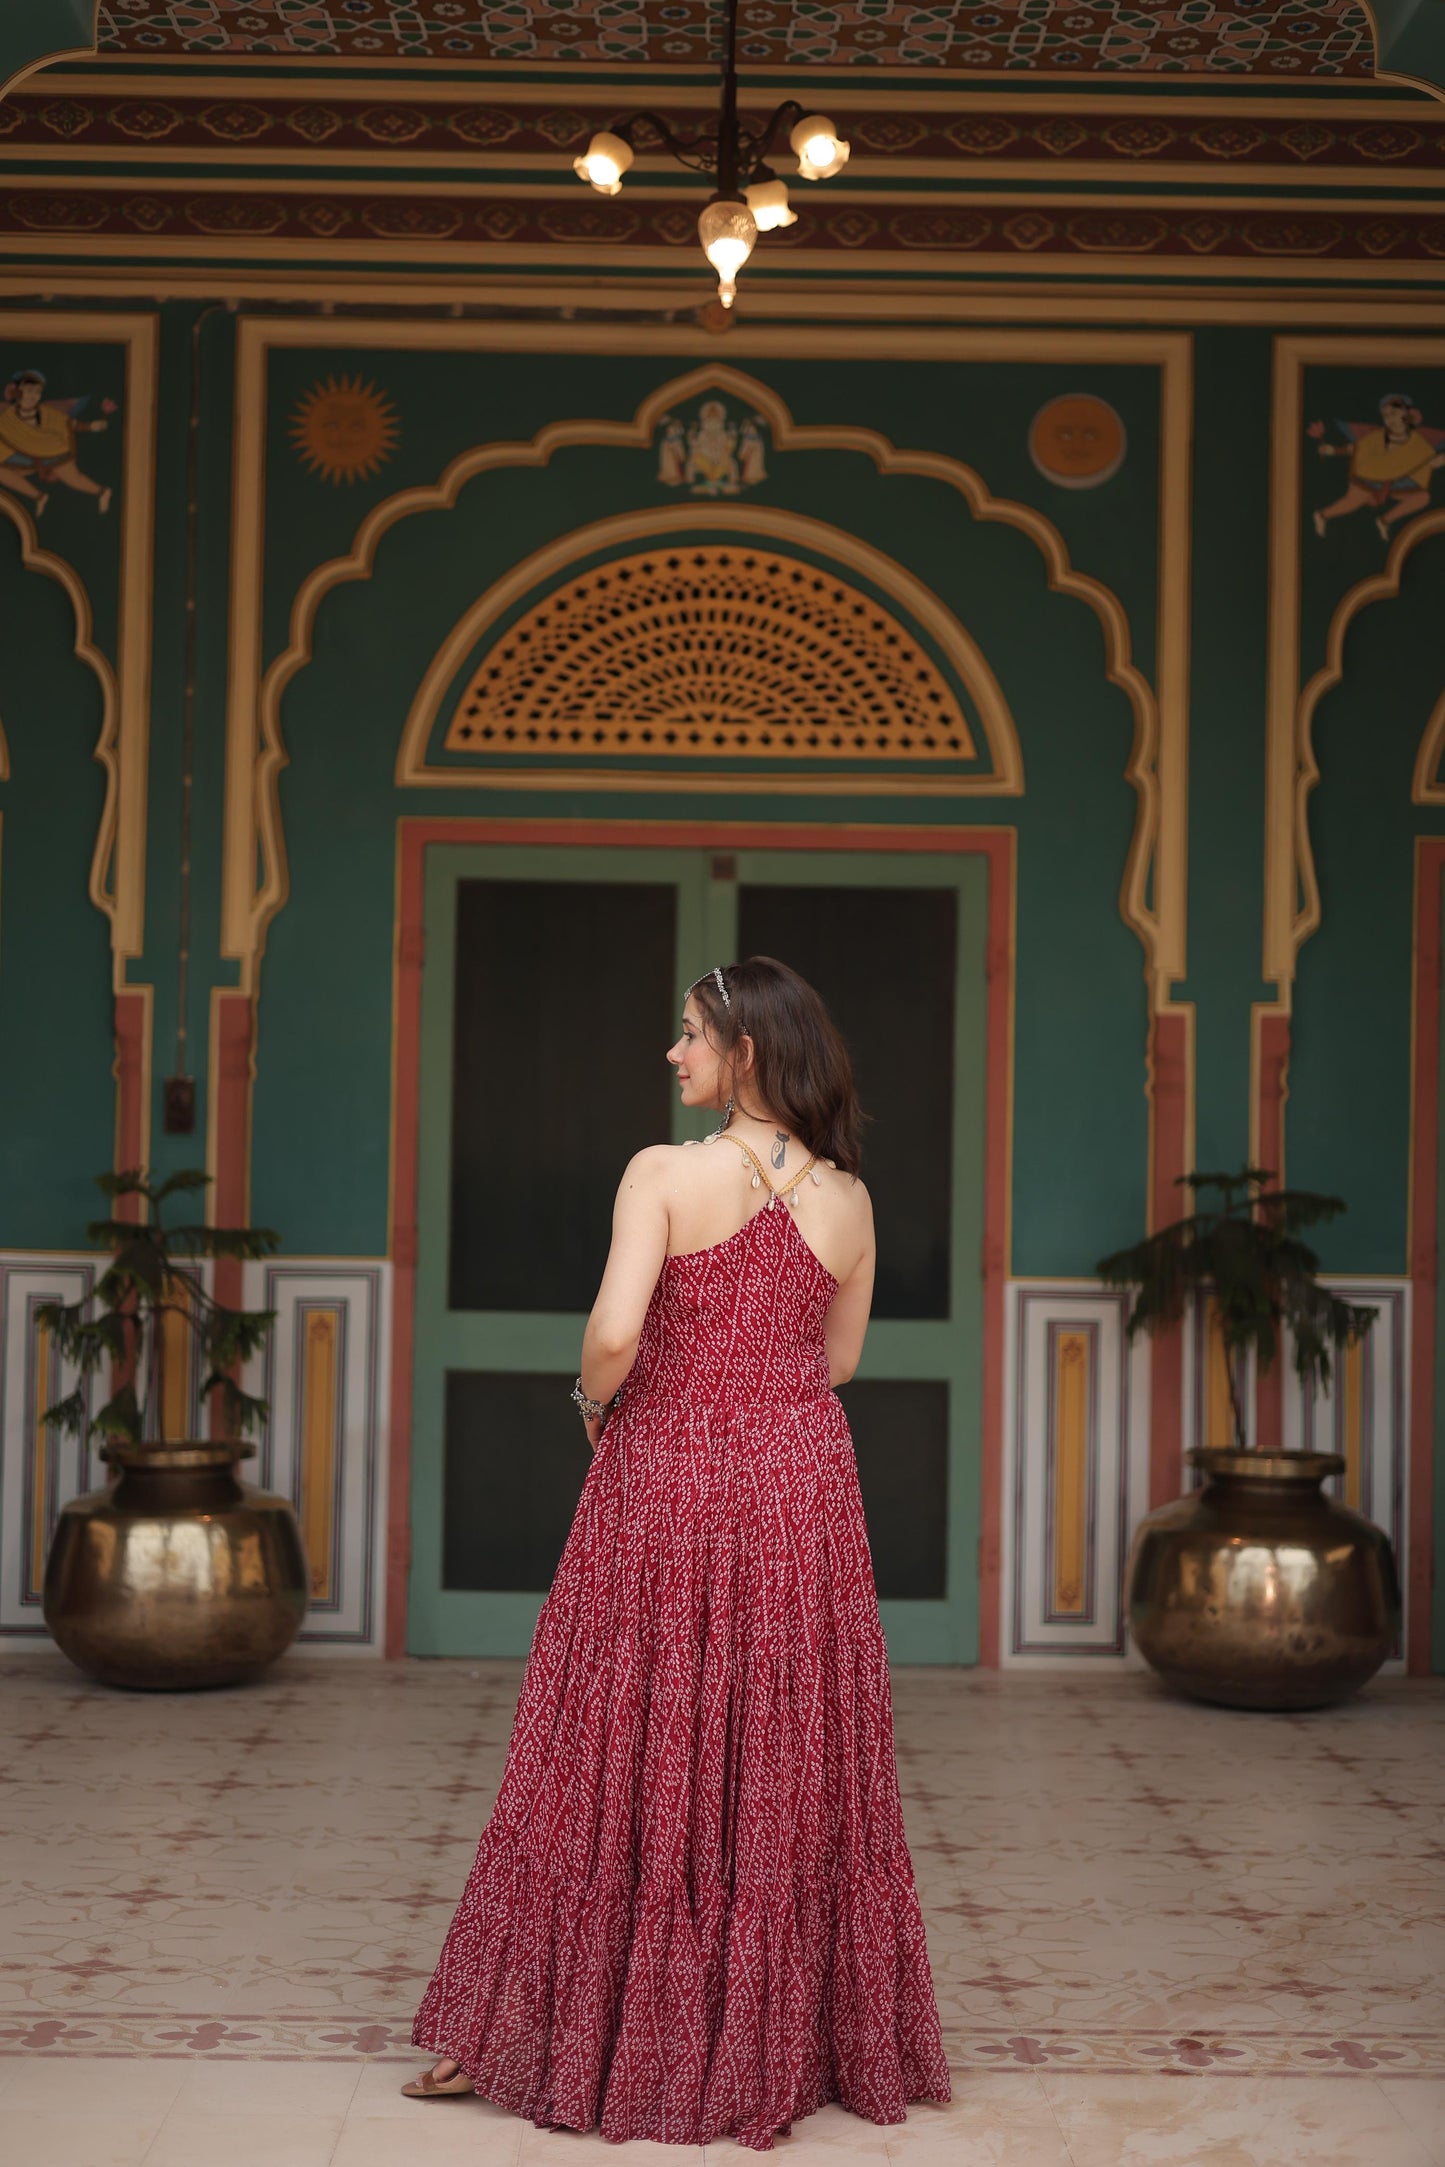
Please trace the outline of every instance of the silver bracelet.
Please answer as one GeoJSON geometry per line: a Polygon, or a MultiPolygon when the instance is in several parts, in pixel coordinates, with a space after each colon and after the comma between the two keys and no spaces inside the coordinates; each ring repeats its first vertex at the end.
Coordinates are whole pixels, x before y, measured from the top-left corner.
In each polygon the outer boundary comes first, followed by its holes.
{"type": "Polygon", "coordinates": [[[608,1410],[619,1402],[621,1397],[621,1388],[607,1401],[593,1399],[584,1393],[580,1373],[569,1396],[580,1409],[585,1419],[600,1419],[608,1410]]]}

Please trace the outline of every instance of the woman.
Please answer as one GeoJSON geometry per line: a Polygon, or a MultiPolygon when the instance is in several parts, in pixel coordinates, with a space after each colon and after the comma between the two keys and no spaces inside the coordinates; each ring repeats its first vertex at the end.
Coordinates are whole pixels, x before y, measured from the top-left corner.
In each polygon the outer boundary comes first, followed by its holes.
{"type": "Polygon", "coordinates": [[[845,1047],[816,992],[783,963],[757,956],[694,983],[669,1058],[683,1106],[722,1109],[722,1123],[700,1148],[650,1146],[629,1162],[616,1197],[611,1251],[584,1337],[577,1399],[595,1455],[531,1648],[498,1798],[411,2036],[444,2059],[403,2090],[418,2098],[473,2090],[538,2124],[695,2145],[729,2134],[758,2151],[830,2099],[877,2123],[900,2122],[908,2101],[951,2097],[921,1917],[902,1826],[888,1673],[849,1428],[833,1387],[853,1376],[865,1338],[875,1266],[871,1202],[858,1174],[861,1115],[845,1047]]]}

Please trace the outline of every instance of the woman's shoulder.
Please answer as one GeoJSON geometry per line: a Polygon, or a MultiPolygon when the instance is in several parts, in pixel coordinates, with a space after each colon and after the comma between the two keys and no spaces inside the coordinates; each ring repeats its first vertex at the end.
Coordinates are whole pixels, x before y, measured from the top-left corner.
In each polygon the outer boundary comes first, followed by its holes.
{"type": "Polygon", "coordinates": [[[627,1163],[623,1176],[624,1182],[647,1181],[667,1185],[672,1184],[685,1169],[698,1164],[713,1155],[706,1152],[689,1148],[691,1143],[713,1143],[715,1139],[710,1138],[681,1144],[659,1143],[641,1147],[627,1163]]]}

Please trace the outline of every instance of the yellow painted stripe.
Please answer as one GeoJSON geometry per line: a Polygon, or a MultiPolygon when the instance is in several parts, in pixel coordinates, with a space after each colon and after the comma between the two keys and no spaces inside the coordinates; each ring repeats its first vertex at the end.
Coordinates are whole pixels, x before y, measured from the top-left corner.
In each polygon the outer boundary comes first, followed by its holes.
{"type": "Polygon", "coordinates": [[[1060,1332],[1055,1338],[1056,1370],[1054,1395],[1053,1486],[1055,1501],[1052,1612],[1080,1614],[1084,1607],[1086,1525],[1088,1413],[1090,1386],[1090,1338],[1086,1332],[1060,1332]]]}
{"type": "Polygon", "coordinates": [[[301,1348],[301,1407],[302,1411],[301,1522],[311,1574],[312,1597],[326,1601],[331,1595],[331,1549],[336,1443],[336,1416],[339,1397],[338,1361],[339,1313],[335,1308],[307,1310],[301,1348]]]}
{"type": "Polygon", "coordinates": [[[1230,1398],[1228,1362],[1216,1302],[1211,1298],[1207,1305],[1206,1326],[1205,1434],[1203,1441],[1209,1449],[1230,1449],[1235,1445],[1234,1420],[1230,1398]]]}
{"type": "Polygon", "coordinates": [[[1364,1369],[1364,1350],[1361,1344],[1346,1347],[1340,1362],[1337,1386],[1342,1402],[1343,1449],[1347,1462],[1344,1477],[1344,1501],[1351,1509],[1359,1510],[1361,1497],[1364,1369]]]}
{"type": "Polygon", "coordinates": [[[162,1342],[162,1389],[161,1408],[162,1434],[172,1444],[188,1440],[192,1430],[190,1396],[191,1331],[184,1315],[168,1311],[160,1319],[162,1342]]]}
{"type": "Polygon", "coordinates": [[[40,1417],[53,1398],[52,1383],[53,1353],[51,1332],[48,1326],[38,1323],[35,1328],[33,1373],[35,1382],[34,1430],[32,1440],[32,1464],[33,1468],[30,1588],[38,1591],[43,1586],[48,1545],[47,1502],[51,1451],[54,1443],[52,1432],[40,1417]]]}

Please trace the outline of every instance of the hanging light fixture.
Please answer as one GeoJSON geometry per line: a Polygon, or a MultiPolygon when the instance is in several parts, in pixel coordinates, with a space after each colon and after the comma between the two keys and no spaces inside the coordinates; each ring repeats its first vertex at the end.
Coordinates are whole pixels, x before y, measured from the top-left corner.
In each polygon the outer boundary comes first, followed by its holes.
{"type": "Polygon", "coordinates": [[[737,273],[748,260],[758,235],[796,222],[786,184],[766,162],[786,129],[802,180],[828,179],[842,170],[850,151],[827,115],[808,115],[796,100],[783,101],[759,131],[742,127],[737,113],[736,41],[738,0],[724,0],[725,34],[721,103],[715,130],[682,140],[662,117],[647,110],[633,114],[594,134],[585,153],[573,161],[575,173],[596,191],[609,197],[618,194],[639,143],[654,140],[686,168],[713,177],[716,189],[699,215],[698,228],[702,250],[719,276],[719,300],[729,308],[735,299],[737,273]]]}

